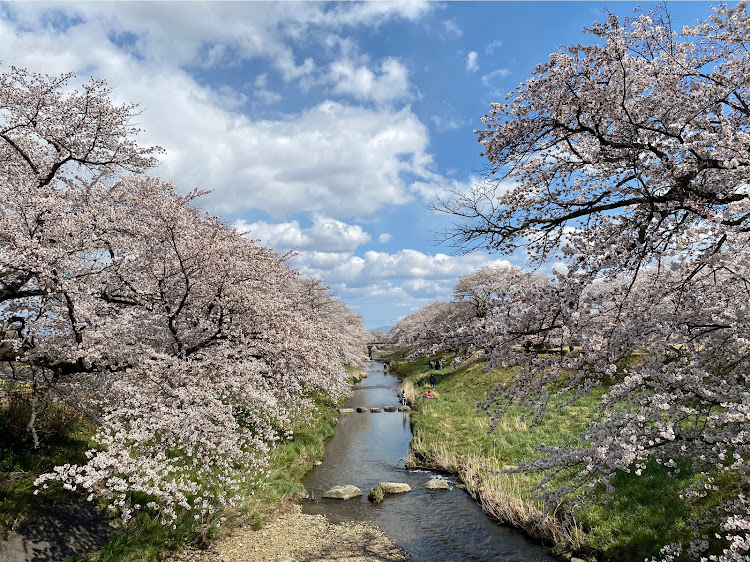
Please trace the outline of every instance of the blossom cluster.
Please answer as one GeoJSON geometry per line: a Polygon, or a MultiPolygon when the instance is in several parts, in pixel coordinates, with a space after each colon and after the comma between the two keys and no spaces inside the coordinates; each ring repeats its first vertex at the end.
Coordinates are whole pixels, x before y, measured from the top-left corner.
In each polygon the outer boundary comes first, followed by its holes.
{"type": "Polygon", "coordinates": [[[653,462],[675,474],[688,462],[698,481],[684,491],[685,499],[708,497],[711,508],[685,545],[666,545],[663,560],[747,560],[750,555],[750,509],[747,501],[750,454],[750,308],[750,133],[750,22],[744,1],[732,7],[720,6],[707,21],[675,31],[664,7],[621,23],[615,16],[592,27],[593,43],[558,50],[502,103],[495,103],[483,120],[487,128],[477,132],[490,172],[485,182],[438,205],[465,220],[452,235],[460,245],[509,252],[524,248],[534,266],[552,259],[566,261],[567,270],[536,284],[509,278],[510,290],[492,294],[483,317],[475,315],[462,325],[446,327],[442,345],[483,347],[491,364],[518,368],[515,383],[490,392],[483,407],[501,413],[514,404],[527,408],[537,420],[544,415],[551,396],[563,396],[569,404],[596,390],[601,395],[600,414],[583,434],[581,447],[542,447],[545,457],[518,470],[546,470],[543,492],[550,501],[593,498],[592,494],[572,494],[581,486],[607,486],[619,470],[641,475],[653,462]],[[573,486],[561,490],[549,486],[557,471],[571,468],[578,474],[573,486]]]}
{"type": "Polygon", "coordinates": [[[50,78],[15,68],[0,76],[0,326],[0,359],[11,367],[0,372],[9,392],[31,393],[67,403],[98,424],[86,464],[61,466],[36,480],[43,488],[51,479],[105,498],[124,521],[143,508],[158,513],[165,525],[187,510],[201,518],[234,501],[243,482],[262,477],[269,446],[290,435],[291,421],[305,411],[312,393],[322,391],[336,398],[347,391],[345,364],[364,360],[367,336],[360,317],[332,298],[325,287],[305,279],[287,265],[287,258],[259,245],[195,206],[199,191],[181,195],[172,183],[143,173],[156,163],[159,147],[141,147],[133,140],[139,131],[129,124],[137,113],[135,105],[113,105],[107,85],[95,79],[70,92],[71,75],[50,78]]]}

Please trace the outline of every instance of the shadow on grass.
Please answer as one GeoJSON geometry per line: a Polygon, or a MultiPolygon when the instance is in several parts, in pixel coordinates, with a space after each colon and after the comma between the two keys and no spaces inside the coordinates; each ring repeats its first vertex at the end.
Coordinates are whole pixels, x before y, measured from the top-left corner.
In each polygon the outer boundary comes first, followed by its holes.
{"type": "Polygon", "coordinates": [[[0,560],[7,562],[59,562],[72,557],[82,557],[102,546],[115,533],[115,526],[93,503],[79,497],[69,503],[43,508],[35,512],[33,520],[19,528],[10,540],[0,542],[0,560]]]}

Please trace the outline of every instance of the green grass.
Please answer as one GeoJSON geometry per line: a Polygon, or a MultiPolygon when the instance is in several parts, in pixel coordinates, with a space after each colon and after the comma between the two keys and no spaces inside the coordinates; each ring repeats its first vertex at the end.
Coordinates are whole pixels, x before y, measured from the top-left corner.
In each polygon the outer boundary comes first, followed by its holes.
{"type": "MultiPolygon", "coordinates": [[[[477,412],[477,405],[498,382],[508,382],[514,377],[514,371],[500,369],[484,370],[485,363],[478,359],[468,361],[455,370],[430,371],[427,357],[404,363],[404,354],[389,356],[394,372],[414,384],[421,396],[429,386],[429,375],[436,374],[436,399],[417,399],[411,418],[414,434],[412,450],[418,464],[449,470],[471,480],[468,485],[488,512],[502,520],[535,533],[534,524],[523,519],[541,507],[530,489],[542,479],[540,474],[496,474],[501,469],[538,458],[537,446],[541,443],[549,445],[576,444],[581,432],[595,414],[600,390],[565,408],[556,407],[563,400],[553,397],[543,421],[532,427],[522,419],[520,411],[512,408],[501,417],[494,432],[489,433],[490,421],[485,412],[477,412]]],[[[598,490],[594,504],[577,513],[577,518],[587,534],[584,538],[568,529],[569,539],[592,560],[631,562],[657,555],[663,545],[684,540],[690,533],[689,523],[700,517],[707,507],[706,502],[687,504],[679,495],[695,478],[687,460],[676,475],[655,464],[649,465],[641,476],[623,472],[614,477],[614,493],[598,490]]],[[[549,540],[558,536],[559,529],[536,535],[549,540]]],[[[563,473],[555,480],[556,484],[568,484],[563,473]]]]}
{"type": "Polygon", "coordinates": [[[71,494],[63,489],[59,483],[50,483],[49,487],[34,494],[37,489],[33,484],[38,475],[52,470],[55,466],[67,463],[85,462],[85,452],[90,446],[90,440],[95,428],[80,419],[67,428],[65,432],[51,434],[41,441],[39,448],[34,449],[27,443],[20,446],[10,438],[10,433],[4,424],[0,422],[0,483],[0,537],[7,537],[9,533],[29,518],[36,510],[45,505],[51,505],[68,499],[71,494]]]}
{"type": "Polygon", "coordinates": [[[663,545],[672,542],[680,542],[692,532],[687,524],[690,519],[700,515],[692,511],[690,506],[679,497],[681,492],[695,478],[688,463],[683,463],[681,473],[670,475],[667,469],[652,462],[641,476],[620,472],[613,481],[615,494],[599,493],[599,502],[580,513],[580,520],[588,530],[588,544],[604,560],[642,560],[656,554],[663,545]]]}
{"type": "Polygon", "coordinates": [[[312,415],[299,422],[294,429],[294,438],[279,444],[271,453],[268,475],[262,485],[253,488],[253,497],[261,498],[262,503],[271,504],[288,497],[297,497],[303,488],[301,482],[307,472],[312,469],[314,460],[323,458],[324,441],[332,436],[338,414],[334,404],[321,395],[315,399],[315,409],[312,415]]]}
{"type": "MultiPolygon", "coordinates": [[[[279,502],[298,497],[303,488],[301,483],[304,476],[312,467],[314,460],[322,458],[324,441],[331,436],[338,416],[334,403],[323,396],[314,396],[314,408],[295,423],[293,439],[280,442],[270,453],[267,475],[263,481],[248,486],[241,492],[244,498],[237,509],[226,509],[209,520],[196,521],[191,513],[182,514],[173,525],[162,525],[153,514],[141,513],[118,531],[100,551],[92,555],[92,559],[110,562],[158,561],[165,552],[176,551],[188,544],[201,544],[209,541],[220,532],[220,516],[226,518],[222,528],[249,521],[258,528],[277,507],[279,502]]],[[[96,428],[80,420],[66,427],[66,431],[46,438],[39,449],[32,449],[28,442],[20,444],[0,425],[0,538],[8,534],[41,507],[70,500],[71,493],[65,491],[59,483],[51,482],[49,488],[34,494],[37,489],[33,484],[37,476],[65,463],[85,462],[85,451],[91,447],[90,439],[96,428]]],[[[351,373],[356,379],[357,373],[352,368],[351,373]]]]}
{"type": "MultiPolygon", "coordinates": [[[[235,510],[225,510],[220,514],[227,519],[222,525],[225,530],[249,521],[256,528],[260,528],[269,515],[275,511],[279,503],[291,498],[298,498],[303,488],[301,482],[307,472],[312,468],[314,460],[322,458],[324,441],[333,434],[333,428],[337,419],[336,405],[323,396],[316,396],[314,410],[295,423],[293,439],[280,442],[271,452],[266,476],[261,483],[250,485],[240,492],[245,498],[235,510]]],[[[176,551],[188,544],[200,544],[211,541],[220,532],[218,516],[207,522],[196,522],[189,513],[177,519],[176,528],[164,526],[144,513],[115,535],[97,555],[98,560],[109,562],[156,562],[164,551],[176,551]]]]}

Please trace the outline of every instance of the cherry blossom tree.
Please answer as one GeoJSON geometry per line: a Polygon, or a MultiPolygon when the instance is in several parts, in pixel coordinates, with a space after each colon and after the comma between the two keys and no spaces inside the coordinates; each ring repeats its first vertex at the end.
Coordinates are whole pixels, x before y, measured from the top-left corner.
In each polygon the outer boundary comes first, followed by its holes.
{"type": "Polygon", "coordinates": [[[388,340],[388,333],[382,330],[372,330],[370,340],[377,343],[386,343],[388,340]]]}
{"type": "Polygon", "coordinates": [[[322,280],[309,278],[300,278],[297,284],[300,302],[309,309],[312,318],[326,326],[325,334],[321,333],[320,337],[326,336],[330,341],[330,345],[338,350],[339,360],[346,364],[357,367],[362,367],[367,356],[367,348],[366,343],[370,341],[371,335],[363,326],[363,317],[349,309],[345,304],[335,299],[332,289],[324,284],[322,280]]]}
{"type": "Polygon", "coordinates": [[[525,274],[521,269],[510,265],[503,265],[499,266],[484,266],[477,270],[460,278],[454,287],[452,296],[454,300],[470,303],[476,318],[485,318],[492,309],[493,301],[503,298],[503,294],[513,287],[513,285],[519,283],[525,274]]]}
{"type": "Polygon", "coordinates": [[[362,360],[366,338],[360,318],[328,296],[323,310],[303,297],[304,280],[276,252],[258,245],[194,206],[198,192],[180,196],[175,186],[159,178],[121,172],[141,172],[155,163],[156,148],[141,148],[131,139],[138,131],[127,126],[135,114],[135,106],[113,107],[103,82],[91,82],[80,92],[62,93],[71,74],[59,79],[34,75],[15,69],[0,78],[0,99],[4,101],[2,147],[5,166],[1,180],[0,307],[4,388],[29,397],[33,411],[28,429],[34,434],[34,403],[44,396],[65,402],[97,423],[96,444],[84,465],[63,465],[36,480],[41,487],[52,480],[104,496],[125,521],[138,509],[156,510],[166,524],[188,509],[200,519],[233,500],[243,481],[261,476],[267,451],[274,442],[289,436],[290,419],[306,411],[311,393],[322,391],[336,398],[346,391],[344,361],[362,360]]]}
{"type": "MultiPolygon", "coordinates": [[[[576,467],[575,486],[607,484],[616,471],[643,472],[651,461],[678,472],[680,463],[689,462],[700,477],[685,493],[686,499],[704,497],[710,512],[687,544],[665,546],[664,559],[745,560],[750,553],[750,505],[747,500],[750,445],[747,436],[750,407],[748,388],[748,242],[750,147],[750,34],[745,2],[730,7],[720,6],[708,20],[676,31],[664,7],[622,23],[614,16],[589,30],[595,42],[557,51],[502,103],[493,104],[478,135],[489,163],[487,179],[470,192],[437,203],[443,210],[465,219],[451,235],[458,246],[510,252],[524,246],[535,265],[560,256],[568,261],[569,270],[541,292],[531,291],[506,315],[495,315],[485,330],[496,342],[491,364],[518,366],[518,379],[511,387],[495,389],[485,406],[503,411],[516,402],[542,416],[551,395],[566,396],[570,403],[604,385],[600,416],[583,435],[584,447],[544,447],[547,457],[521,468],[549,470],[550,480],[557,470],[576,467]],[[567,354],[531,353],[517,342],[528,337],[542,338],[553,333],[574,344],[567,354]]],[[[587,497],[548,487],[548,499],[587,497]]]]}
{"type": "Polygon", "coordinates": [[[399,348],[408,349],[414,354],[431,354],[441,349],[446,334],[452,333],[455,329],[465,324],[472,316],[472,310],[470,304],[463,302],[453,302],[435,301],[403,318],[389,330],[389,342],[399,348]]]}

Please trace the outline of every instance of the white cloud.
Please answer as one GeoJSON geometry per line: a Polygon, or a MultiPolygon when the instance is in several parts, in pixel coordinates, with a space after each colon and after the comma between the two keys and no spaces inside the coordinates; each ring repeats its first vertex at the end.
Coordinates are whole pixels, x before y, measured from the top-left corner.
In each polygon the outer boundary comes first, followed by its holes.
{"type": "Polygon", "coordinates": [[[269,90],[263,89],[256,89],[253,93],[254,98],[266,105],[270,105],[279,102],[283,97],[279,94],[269,90]]]}
{"type": "Polygon", "coordinates": [[[459,277],[471,272],[488,263],[509,263],[505,260],[493,258],[483,253],[473,253],[457,256],[453,256],[440,253],[432,255],[410,249],[404,249],[394,253],[368,251],[361,257],[350,254],[340,253],[324,256],[319,252],[301,252],[293,261],[294,265],[309,276],[321,277],[331,284],[344,283],[349,287],[356,287],[371,284],[375,281],[384,281],[401,284],[406,281],[412,281],[412,288],[419,281],[447,282],[451,287],[459,277]]]}
{"type": "Polygon", "coordinates": [[[142,59],[157,59],[163,64],[178,66],[197,63],[206,66],[229,63],[256,57],[268,58],[288,81],[315,71],[315,63],[312,59],[298,60],[289,44],[309,38],[312,30],[339,29],[364,26],[376,27],[387,21],[396,19],[417,20],[435,8],[430,2],[422,1],[389,2],[360,2],[329,4],[320,3],[254,2],[196,3],[175,4],[151,2],[119,3],[52,3],[40,2],[12,4],[6,7],[18,25],[34,34],[40,32],[70,35],[71,27],[82,28],[82,22],[96,22],[96,27],[104,29],[118,42],[126,42],[130,51],[142,59]],[[57,30],[50,26],[50,12],[56,13],[57,30]]]}
{"type": "Polygon", "coordinates": [[[437,281],[434,281],[422,279],[415,279],[413,280],[408,280],[403,283],[403,287],[412,295],[423,295],[427,296],[440,295],[446,295],[451,294],[454,284],[437,281]]]}
{"type": "Polygon", "coordinates": [[[485,54],[489,55],[494,54],[495,50],[502,46],[503,45],[502,41],[498,40],[495,40],[490,43],[486,45],[484,49],[485,53],[485,54]]]}
{"type": "Polygon", "coordinates": [[[451,37],[456,38],[463,36],[463,31],[459,27],[455,20],[451,19],[452,20],[446,20],[442,21],[445,32],[451,37]]]}
{"type": "Polygon", "coordinates": [[[458,129],[466,124],[462,121],[453,117],[445,117],[436,115],[431,117],[431,121],[434,123],[436,131],[441,132],[458,129]]]}
{"type": "Polygon", "coordinates": [[[487,74],[483,75],[481,79],[483,84],[488,87],[495,87],[495,81],[500,78],[504,78],[511,74],[508,69],[500,68],[502,69],[497,69],[487,74]]]}
{"type": "Polygon", "coordinates": [[[468,181],[461,181],[441,177],[433,179],[433,181],[414,181],[409,187],[412,192],[417,193],[424,201],[433,202],[436,197],[443,198],[449,197],[454,193],[466,193],[477,183],[478,179],[472,176],[468,181]]]}
{"type": "Polygon", "coordinates": [[[280,120],[251,122],[247,119],[216,116],[204,124],[214,129],[210,134],[181,139],[181,146],[190,145],[185,158],[175,157],[167,169],[169,177],[191,173],[196,181],[187,183],[217,188],[210,200],[220,212],[235,212],[249,207],[261,208],[275,215],[308,211],[341,217],[369,214],[386,204],[403,204],[410,200],[403,177],[406,173],[425,178],[432,177],[428,169],[433,159],[427,152],[428,136],[426,128],[408,108],[399,111],[385,110],[374,111],[327,101],[300,114],[290,115],[280,120]],[[199,166],[194,160],[194,154],[208,152],[199,166]],[[214,143],[207,152],[204,138],[210,138],[214,143]]]}
{"type": "Polygon", "coordinates": [[[382,244],[388,243],[392,238],[392,235],[388,233],[381,233],[378,237],[378,242],[382,244]]]}
{"type": "MultiPolygon", "coordinates": [[[[240,112],[249,99],[231,88],[213,89],[196,81],[185,68],[199,64],[229,64],[243,58],[266,57],[287,80],[319,71],[315,61],[299,61],[286,41],[294,41],[315,26],[334,30],[349,25],[378,25],[385,18],[417,18],[431,8],[427,3],[392,3],[345,5],[261,3],[182,4],[178,6],[158,3],[70,4],[9,4],[13,24],[0,19],[0,60],[52,75],[77,69],[85,80],[90,74],[107,80],[114,88],[112,96],[116,102],[139,102],[141,110],[136,124],[145,131],[139,139],[142,144],[159,144],[168,150],[156,172],[185,189],[198,188],[214,190],[201,203],[213,212],[238,214],[249,208],[263,209],[273,216],[309,212],[341,218],[370,214],[385,205],[400,205],[412,200],[405,178],[431,182],[433,178],[428,129],[409,108],[365,108],[328,100],[294,113],[276,114],[273,119],[252,119],[240,112]],[[70,21],[51,29],[44,13],[58,9],[70,21]]],[[[397,59],[386,59],[373,71],[358,63],[336,81],[341,93],[384,103],[409,96],[407,69],[397,59]],[[365,80],[356,80],[360,71],[365,80]]],[[[253,78],[251,100],[265,104],[279,102],[281,95],[268,89],[269,76],[265,73],[253,78]]]]}
{"type": "Polygon", "coordinates": [[[352,2],[349,6],[344,3],[339,3],[327,13],[331,23],[340,26],[367,25],[376,26],[388,20],[401,18],[409,20],[414,20],[418,19],[434,8],[429,1],[423,0],[417,1],[404,0],[400,1],[374,2],[352,2]]]}
{"type": "Polygon", "coordinates": [[[358,100],[371,100],[381,104],[403,99],[410,96],[410,89],[407,69],[397,59],[387,58],[381,64],[377,74],[365,66],[357,66],[348,60],[340,60],[333,63],[329,66],[328,80],[334,84],[333,91],[339,94],[347,94],[358,100]]]}
{"type": "MultiPolygon", "coordinates": [[[[232,225],[239,231],[248,233],[252,239],[260,239],[262,244],[273,248],[278,251],[297,250],[314,250],[316,254],[329,253],[352,252],[360,245],[371,241],[371,236],[358,225],[348,224],[338,220],[322,217],[316,217],[311,227],[306,229],[301,228],[299,222],[295,221],[273,224],[263,221],[248,223],[241,218],[232,225]]],[[[327,265],[340,262],[344,254],[330,261],[327,265]]]]}
{"type": "Polygon", "coordinates": [[[276,103],[282,99],[281,95],[268,89],[268,75],[266,72],[255,77],[253,96],[262,103],[268,105],[276,103]]]}
{"type": "Polygon", "coordinates": [[[470,51],[468,54],[465,67],[466,71],[473,72],[477,71],[479,68],[477,60],[478,58],[478,53],[475,51],[470,51]]]}

